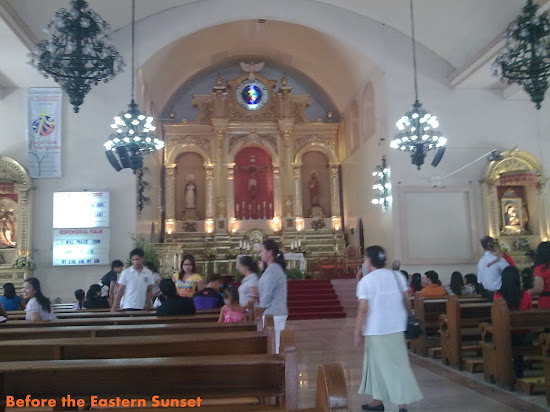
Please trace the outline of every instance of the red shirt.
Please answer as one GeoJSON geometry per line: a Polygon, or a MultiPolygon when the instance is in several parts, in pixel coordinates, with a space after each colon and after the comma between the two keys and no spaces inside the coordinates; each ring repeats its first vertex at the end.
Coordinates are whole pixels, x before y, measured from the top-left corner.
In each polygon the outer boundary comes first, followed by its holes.
{"type": "Polygon", "coordinates": [[[512,257],[505,252],[503,253],[503,257],[507,263],[511,266],[516,266],[516,264],[512,257]]]}
{"type": "MultiPolygon", "coordinates": [[[[520,303],[519,310],[529,310],[533,308],[531,296],[529,292],[524,291],[520,303]]],[[[495,292],[494,297],[494,299],[500,298],[504,298],[503,297],[499,292],[495,292]]]]}
{"type": "MultiPolygon", "coordinates": [[[[538,276],[542,278],[544,282],[543,292],[550,292],[550,265],[543,264],[535,267],[534,272],[534,277],[538,276]]],[[[538,309],[550,309],[550,296],[539,296],[538,303],[538,309]]]]}

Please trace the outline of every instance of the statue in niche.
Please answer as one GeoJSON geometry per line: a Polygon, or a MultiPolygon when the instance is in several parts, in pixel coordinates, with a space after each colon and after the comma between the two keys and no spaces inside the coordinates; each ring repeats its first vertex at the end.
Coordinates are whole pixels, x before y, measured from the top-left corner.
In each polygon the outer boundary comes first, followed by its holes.
{"type": "Polygon", "coordinates": [[[311,174],[311,178],[308,186],[310,191],[310,194],[311,206],[320,206],[319,189],[319,182],[317,178],[318,176],[317,172],[314,170],[311,174]]]}
{"type": "Polygon", "coordinates": [[[196,209],[196,187],[195,178],[193,174],[189,174],[186,179],[185,194],[185,205],[186,209],[196,209]]]}
{"type": "Polygon", "coordinates": [[[12,206],[7,204],[4,202],[0,206],[0,247],[5,248],[11,248],[16,247],[16,221],[15,210],[12,206]]]}
{"type": "Polygon", "coordinates": [[[258,167],[255,162],[255,157],[251,156],[250,160],[250,164],[248,166],[240,167],[236,167],[235,170],[243,170],[248,172],[248,188],[249,200],[252,201],[256,200],[258,193],[258,172],[264,170],[271,168],[268,166],[258,167]]]}
{"type": "Polygon", "coordinates": [[[527,208],[523,200],[512,190],[507,190],[504,194],[501,200],[501,205],[503,233],[505,235],[527,234],[526,226],[528,219],[527,208]]]}

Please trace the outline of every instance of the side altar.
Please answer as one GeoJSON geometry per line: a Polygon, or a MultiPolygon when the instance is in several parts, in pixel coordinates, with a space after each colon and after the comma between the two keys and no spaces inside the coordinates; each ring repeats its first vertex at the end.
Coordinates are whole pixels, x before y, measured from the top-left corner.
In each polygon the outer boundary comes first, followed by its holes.
{"type": "Polygon", "coordinates": [[[163,243],[157,244],[165,271],[178,268],[183,254],[192,253],[203,267],[205,274],[215,272],[230,273],[237,255],[243,253],[259,254],[260,243],[267,238],[278,241],[284,252],[305,251],[308,262],[322,256],[342,255],[344,248],[342,228],[340,177],[340,158],[338,150],[339,123],[333,123],[330,114],[327,121],[312,121],[305,113],[311,97],[293,93],[284,76],[280,81],[267,79],[259,73],[263,64],[243,65],[249,71],[234,80],[217,79],[211,94],[194,96],[193,103],[199,110],[195,121],[179,123],[164,122],[162,128],[166,144],[164,160],[163,193],[165,215],[163,223],[163,243]]]}

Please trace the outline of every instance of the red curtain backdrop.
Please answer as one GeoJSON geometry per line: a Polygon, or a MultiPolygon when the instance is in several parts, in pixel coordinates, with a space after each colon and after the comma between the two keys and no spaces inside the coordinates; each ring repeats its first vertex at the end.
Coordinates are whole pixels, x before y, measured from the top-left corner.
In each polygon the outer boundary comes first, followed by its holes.
{"type": "Polygon", "coordinates": [[[269,219],[273,217],[273,181],[272,160],[269,154],[265,151],[259,148],[253,147],[247,147],[238,152],[235,158],[234,188],[235,208],[235,215],[237,219],[263,219],[264,217],[269,219]],[[250,181],[256,180],[255,188],[250,188],[250,181]]]}

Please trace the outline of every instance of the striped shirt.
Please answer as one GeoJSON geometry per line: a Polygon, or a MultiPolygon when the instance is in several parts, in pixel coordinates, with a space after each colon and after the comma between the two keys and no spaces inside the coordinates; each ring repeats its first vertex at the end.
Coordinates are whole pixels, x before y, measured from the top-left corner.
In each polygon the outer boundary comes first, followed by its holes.
{"type": "Polygon", "coordinates": [[[262,275],[259,281],[259,295],[260,299],[259,306],[265,308],[264,315],[270,314],[276,316],[284,316],[288,315],[287,300],[287,278],[285,273],[279,264],[274,263],[269,265],[262,275]]]}

